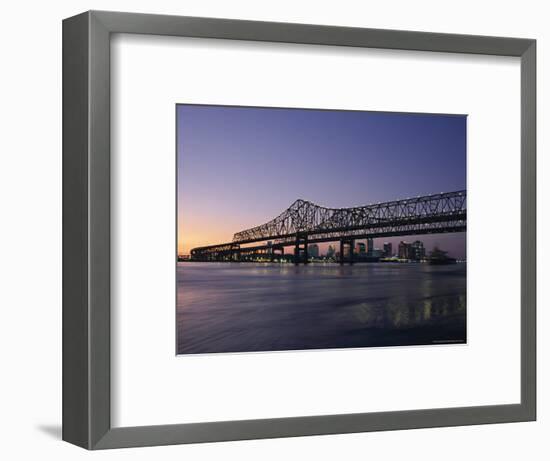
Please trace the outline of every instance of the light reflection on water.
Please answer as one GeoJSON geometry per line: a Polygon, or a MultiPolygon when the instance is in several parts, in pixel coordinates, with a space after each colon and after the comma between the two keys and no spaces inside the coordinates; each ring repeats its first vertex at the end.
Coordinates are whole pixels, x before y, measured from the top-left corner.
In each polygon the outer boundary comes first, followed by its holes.
{"type": "Polygon", "coordinates": [[[177,319],[178,353],[236,352],[431,344],[438,343],[464,343],[466,339],[466,265],[431,266],[426,264],[402,264],[378,263],[341,266],[334,264],[312,264],[308,265],[236,263],[177,263],[177,319]]]}

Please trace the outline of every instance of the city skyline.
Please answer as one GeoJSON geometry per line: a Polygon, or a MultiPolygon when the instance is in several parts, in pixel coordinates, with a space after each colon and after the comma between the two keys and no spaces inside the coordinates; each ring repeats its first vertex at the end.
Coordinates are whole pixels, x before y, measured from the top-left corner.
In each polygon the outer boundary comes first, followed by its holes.
{"type": "MultiPolygon", "coordinates": [[[[318,204],[331,207],[347,207],[466,188],[466,117],[453,115],[416,114],[209,106],[179,105],[177,109],[178,199],[178,254],[188,254],[193,247],[232,241],[233,233],[264,223],[276,216],[298,198],[308,199],[318,204]]],[[[458,258],[466,259],[466,233],[410,236],[407,241],[422,240],[428,251],[436,245],[458,258]]],[[[375,239],[379,247],[384,241],[392,243],[394,250],[403,237],[375,239]]],[[[320,253],[325,253],[329,243],[319,244],[320,253]]]]}
{"type": "MultiPolygon", "coordinates": [[[[385,257],[399,257],[399,246],[402,244],[411,245],[419,241],[423,246],[427,257],[431,251],[436,249],[446,251],[445,247],[437,242],[431,247],[424,245],[423,239],[424,235],[417,235],[403,241],[402,237],[379,238],[371,239],[374,241],[373,248],[375,255],[385,257]],[[390,250],[386,252],[385,248],[389,243],[390,250]]],[[[332,252],[339,253],[338,242],[324,242],[308,244],[308,252],[310,257],[323,257],[330,256],[332,246],[332,252]],[[316,248],[313,254],[310,248],[316,248]]],[[[373,252],[368,250],[368,239],[356,239],[354,250],[355,254],[368,254],[373,252]],[[360,251],[359,247],[363,247],[360,251]]],[[[450,256],[456,256],[451,253],[450,256]]],[[[292,245],[288,245],[290,248],[292,245]]]]}
{"type": "MultiPolygon", "coordinates": [[[[421,259],[429,256],[432,251],[436,250],[447,252],[445,247],[436,242],[432,248],[425,245],[421,235],[417,235],[410,239],[403,240],[401,237],[387,238],[361,239],[355,240],[354,253],[357,255],[369,255],[374,257],[389,258],[416,259],[421,259]],[[400,254],[402,245],[408,247],[414,246],[416,244],[420,244],[422,251],[421,257],[407,258],[400,254]],[[372,248],[369,248],[369,240],[373,241],[372,248]]],[[[329,258],[339,254],[339,246],[337,242],[323,242],[321,243],[314,243],[308,244],[308,254],[310,258],[329,258]]],[[[454,254],[448,255],[454,257],[454,254]]]]}

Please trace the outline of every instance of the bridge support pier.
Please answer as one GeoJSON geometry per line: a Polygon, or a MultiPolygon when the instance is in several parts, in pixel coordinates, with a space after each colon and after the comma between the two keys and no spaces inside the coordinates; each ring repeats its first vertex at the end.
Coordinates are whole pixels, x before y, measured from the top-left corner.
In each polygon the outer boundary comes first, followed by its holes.
{"type": "Polygon", "coordinates": [[[230,249],[229,258],[230,261],[234,261],[239,262],[241,253],[239,244],[233,244],[230,249]]]}
{"type": "Polygon", "coordinates": [[[345,261],[344,255],[344,251],[347,244],[349,246],[349,250],[348,261],[350,265],[353,265],[354,261],[354,239],[341,239],[340,242],[340,252],[339,261],[340,265],[343,265],[345,261]]]}
{"type": "Polygon", "coordinates": [[[294,252],[294,264],[297,266],[302,258],[304,264],[309,264],[308,257],[308,239],[307,234],[302,235],[297,233],[296,238],[294,252]],[[303,246],[303,248],[300,247],[303,246]]]}
{"type": "Polygon", "coordinates": [[[279,250],[281,258],[283,255],[284,257],[284,247],[282,246],[272,246],[271,249],[271,262],[272,260],[272,263],[277,255],[276,251],[277,253],[279,250]]]}

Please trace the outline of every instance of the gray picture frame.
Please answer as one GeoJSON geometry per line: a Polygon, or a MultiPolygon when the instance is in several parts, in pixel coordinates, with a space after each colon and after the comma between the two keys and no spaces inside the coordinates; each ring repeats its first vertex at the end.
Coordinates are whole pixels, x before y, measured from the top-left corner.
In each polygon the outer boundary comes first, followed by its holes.
{"type": "Polygon", "coordinates": [[[63,20],[63,439],[87,449],[97,449],[313,435],[526,421],[536,419],[536,40],[525,39],[370,29],[112,12],[91,11],[63,20]],[[112,33],[127,33],[392,49],[521,57],[521,403],[514,404],[331,415],[134,427],[111,427],[110,350],[110,38],[112,33]]]}

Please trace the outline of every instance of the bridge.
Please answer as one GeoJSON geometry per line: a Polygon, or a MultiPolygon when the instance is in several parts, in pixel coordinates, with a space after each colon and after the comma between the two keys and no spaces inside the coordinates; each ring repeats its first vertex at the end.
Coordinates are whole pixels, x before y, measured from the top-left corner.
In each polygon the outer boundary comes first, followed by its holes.
{"type": "Polygon", "coordinates": [[[295,264],[308,263],[308,245],[313,243],[332,242],[340,242],[340,264],[344,263],[344,250],[349,247],[347,261],[353,264],[355,240],[373,238],[460,232],[466,231],[466,190],[457,191],[347,208],[327,208],[302,199],[297,200],[287,209],[277,217],[261,225],[235,233],[231,242],[195,248],[191,250],[191,261],[240,261],[243,255],[252,254],[266,254],[273,260],[278,252],[284,256],[284,248],[290,246],[294,247],[293,260],[295,264]]]}

